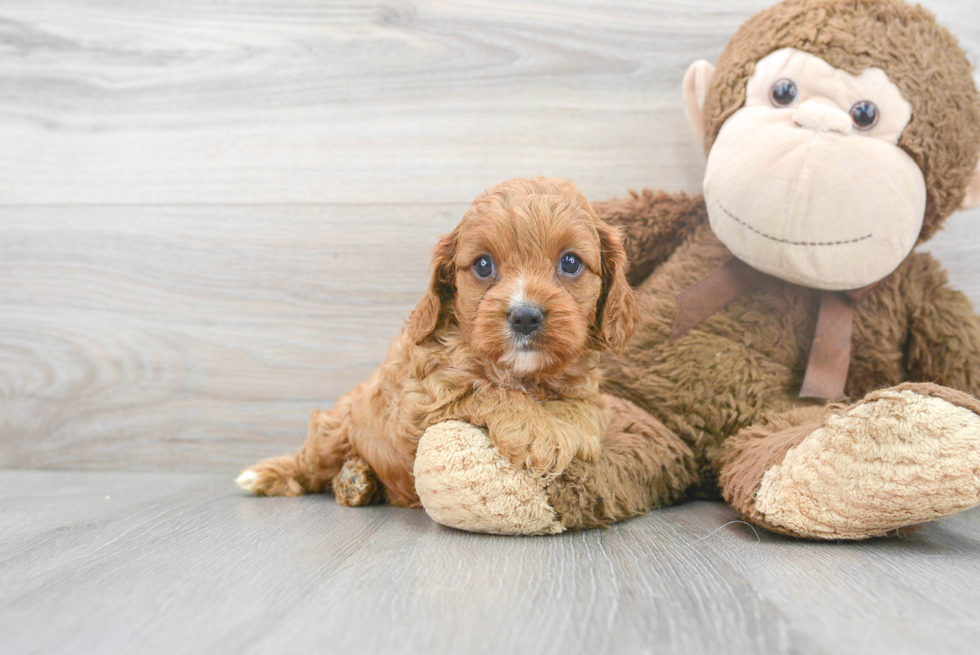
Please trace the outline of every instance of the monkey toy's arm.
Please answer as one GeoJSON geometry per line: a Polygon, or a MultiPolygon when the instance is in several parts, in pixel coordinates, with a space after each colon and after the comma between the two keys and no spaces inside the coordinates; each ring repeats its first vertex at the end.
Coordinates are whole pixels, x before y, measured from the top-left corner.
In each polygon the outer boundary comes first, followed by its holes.
{"type": "Polygon", "coordinates": [[[630,192],[630,196],[592,203],[599,217],[622,231],[626,251],[630,265],[627,276],[631,285],[636,286],[646,278],[656,267],[670,256],[677,247],[698,225],[708,221],[702,196],[689,196],[684,193],[671,194],[661,191],[644,190],[640,193],[630,192]]]}
{"type": "Polygon", "coordinates": [[[967,296],[947,284],[947,274],[931,256],[919,255],[909,259],[909,274],[903,282],[902,292],[906,299],[910,319],[908,337],[906,344],[906,365],[911,381],[935,383],[980,396],[980,320],[967,296]]]}

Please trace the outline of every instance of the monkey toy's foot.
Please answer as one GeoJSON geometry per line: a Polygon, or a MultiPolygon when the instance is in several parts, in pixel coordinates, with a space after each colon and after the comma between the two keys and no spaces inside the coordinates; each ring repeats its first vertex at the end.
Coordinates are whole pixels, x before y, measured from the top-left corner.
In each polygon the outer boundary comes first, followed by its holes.
{"type": "Polygon", "coordinates": [[[474,532],[516,535],[549,534],[561,532],[563,528],[548,501],[545,490],[546,480],[533,475],[523,468],[516,468],[497,451],[484,431],[468,423],[457,421],[447,421],[428,428],[419,443],[414,469],[416,489],[425,510],[434,521],[447,526],[474,532]]]}
{"type": "Polygon", "coordinates": [[[626,400],[607,396],[608,427],[598,458],[590,462],[577,458],[555,479],[535,475],[522,468],[515,468],[501,456],[482,429],[453,420],[430,427],[419,442],[415,467],[415,488],[426,511],[436,522],[464,530],[505,534],[549,534],[605,526],[646,513],[649,509],[674,502],[698,479],[694,455],[685,443],[648,413],[626,400]]]}
{"type": "Polygon", "coordinates": [[[851,406],[827,408],[815,422],[795,421],[793,413],[772,417],[767,424],[748,428],[728,441],[721,469],[721,485],[726,499],[752,522],[785,534],[816,539],[859,539],[890,534],[918,524],[958,513],[980,503],[980,402],[972,396],[932,384],[907,384],[874,392],[851,406]]]}

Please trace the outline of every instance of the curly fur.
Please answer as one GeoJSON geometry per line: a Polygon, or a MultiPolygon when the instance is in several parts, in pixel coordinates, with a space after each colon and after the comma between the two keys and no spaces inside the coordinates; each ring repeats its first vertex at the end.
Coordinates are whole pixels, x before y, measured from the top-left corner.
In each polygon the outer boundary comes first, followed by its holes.
{"type": "Polygon", "coordinates": [[[258,495],[290,495],[325,491],[348,480],[336,479],[346,461],[358,460],[358,480],[373,470],[391,504],[418,506],[412,471],[418,442],[427,427],[454,418],[485,427],[497,448],[510,461],[543,476],[557,475],[576,457],[587,461],[597,458],[606,427],[606,411],[599,393],[598,353],[606,348],[624,348],[635,330],[637,309],[626,276],[626,256],[619,234],[601,221],[572,183],[554,178],[505,181],[480,195],[458,225],[434,247],[430,287],[390,349],[385,361],[369,381],[351,390],[328,412],[313,412],[308,439],[297,454],[265,460],[243,472],[244,486],[258,495]],[[517,301],[538,305],[546,315],[540,330],[526,339],[509,330],[507,314],[517,301]],[[575,252],[585,265],[576,276],[559,275],[555,267],[564,253],[575,252]],[[483,280],[473,272],[473,262],[487,254],[495,260],[495,274],[483,280]]]}

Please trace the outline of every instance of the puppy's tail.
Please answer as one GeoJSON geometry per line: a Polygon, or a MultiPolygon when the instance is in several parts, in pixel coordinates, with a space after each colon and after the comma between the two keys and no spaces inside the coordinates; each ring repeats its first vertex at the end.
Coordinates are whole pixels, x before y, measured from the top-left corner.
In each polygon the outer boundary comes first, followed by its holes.
{"type": "Polygon", "coordinates": [[[356,456],[350,440],[349,412],[344,402],[326,412],[316,410],[311,415],[307,439],[301,449],[294,454],[265,459],[246,469],[235,480],[240,487],[256,495],[265,496],[295,496],[326,491],[335,477],[339,474],[345,461],[356,456]]]}

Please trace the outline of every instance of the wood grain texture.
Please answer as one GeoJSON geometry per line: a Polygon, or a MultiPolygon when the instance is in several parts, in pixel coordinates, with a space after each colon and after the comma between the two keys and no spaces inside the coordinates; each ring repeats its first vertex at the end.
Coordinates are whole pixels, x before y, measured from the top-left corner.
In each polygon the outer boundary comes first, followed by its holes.
{"type": "Polygon", "coordinates": [[[427,285],[428,252],[439,236],[458,222],[463,206],[400,206],[138,208],[9,208],[0,229],[0,306],[4,307],[0,365],[0,465],[22,467],[151,467],[210,470],[216,465],[238,467],[260,457],[297,447],[304,437],[308,412],[333,400],[369,376],[427,285]]]}
{"type": "Polygon", "coordinates": [[[723,505],[693,502],[601,530],[550,537],[517,539],[461,533],[433,524],[422,511],[383,507],[343,508],[324,496],[289,499],[258,499],[241,495],[227,479],[202,475],[1,471],[0,484],[0,651],[12,653],[282,653],[286,652],[375,653],[772,653],[974,653],[980,627],[974,611],[980,601],[980,514],[976,511],[928,525],[909,538],[846,544],[800,542],[750,530],[723,505]]]}
{"type": "MultiPolygon", "coordinates": [[[[308,0],[137,1],[87,0],[6,0],[0,7],[0,202],[11,204],[80,203],[183,203],[466,202],[489,184],[514,177],[542,174],[573,178],[590,198],[604,198],[634,187],[698,190],[701,178],[701,157],[684,119],[679,90],[685,68],[697,58],[716,59],[730,36],[749,15],[771,4],[770,0],[552,1],[509,0],[480,2],[308,0]]],[[[955,30],[975,62],[980,58],[980,4],[967,0],[927,0],[924,4],[955,30]]]]}
{"type": "MultiPolygon", "coordinates": [[[[769,0],[634,3],[528,2],[482,3],[225,0],[210,2],[11,0],[0,5],[0,408],[0,467],[230,471],[257,458],[295,448],[305,433],[306,416],[368,376],[424,288],[429,247],[454,224],[477,191],[509,176],[541,173],[573,176],[593,199],[623,193],[629,186],[697,190],[704,163],[683,119],[677,83],[691,59],[716,56],[739,23],[769,0]]],[[[926,247],[950,266],[952,281],[980,301],[980,211],[953,217],[948,228],[926,247]]],[[[971,56],[980,51],[976,2],[927,2],[958,33],[971,56]]]]}

